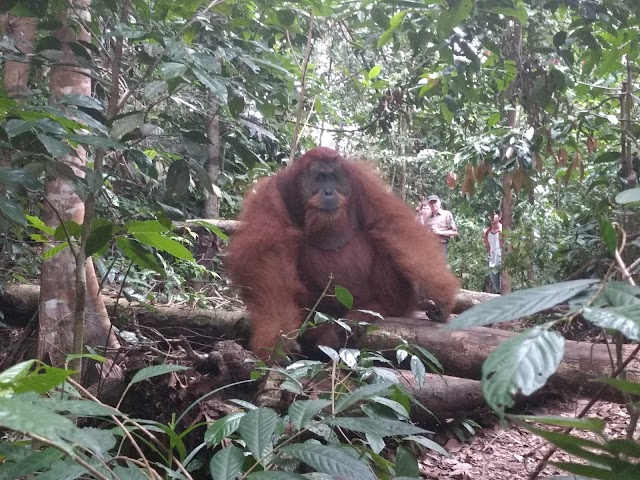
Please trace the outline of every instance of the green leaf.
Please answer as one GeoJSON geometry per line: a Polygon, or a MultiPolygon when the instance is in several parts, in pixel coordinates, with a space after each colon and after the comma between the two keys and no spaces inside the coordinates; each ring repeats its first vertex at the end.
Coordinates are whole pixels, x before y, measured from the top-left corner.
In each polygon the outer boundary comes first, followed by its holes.
{"type": "Polygon", "coordinates": [[[169,231],[169,227],[157,220],[147,220],[145,221],[140,221],[128,222],[125,226],[126,231],[133,234],[136,233],[161,233],[169,231]]]}
{"type": "Polygon", "coordinates": [[[70,151],[70,147],[56,139],[45,134],[39,133],[37,137],[48,152],[54,158],[67,155],[70,151]]]}
{"type": "Polygon", "coordinates": [[[299,400],[293,402],[290,406],[288,412],[290,420],[296,429],[300,430],[306,427],[308,422],[323,409],[331,404],[331,400],[299,400]]]}
{"type": "Polygon", "coordinates": [[[128,238],[122,237],[116,238],[116,244],[120,250],[124,253],[125,256],[141,267],[155,271],[162,274],[166,273],[161,265],[153,254],[147,250],[138,242],[128,238]]]}
{"type": "Polygon", "coordinates": [[[211,458],[209,471],[213,480],[235,480],[241,472],[244,461],[244,455],[242,450],[235,446],[229,446],[219,451],[211,458]]]}
{"type": "Polygon", "coordinates": [[[398,445],[396,453],[395,466],[395,473],[396,477],[420,478],[419,467],[417,459],[411,450],[402,445],[398,445]]]}
{"type": "Polygon", "coordinates": [[[197,225],[205,228],[216,235],[221,239],[225,241],[229,239],[228,235],[223,232],[219,227],[217,227],[209,222],[199,220],[195,221],[188,221],[189,224],[197,225]]]}
{"type": "Polygon", "coordinates": [[[217,445],[224,439],[228,437],[237,430],[241,419],[246,414],[243,412],[236,412],[225,416],[217,420],[206,429],[204,436],[204,440],[208,447],[217,445]]]}
{"type": "Polygon", "coordinates": [[[523,27],[528,21],[528,13],[524,5],[520,4],[518,8],[501,7],[497,6],[489,7],[489,11],[498,14],[511,17],[516,18],[523,27]]]}
{"type": "Polygon", "coordinates": [[[0,167],[0,184],[4,185],[8,189],[14,189],[17,187],[24,187],[28,189],[35,190],[42,188],[42,183],[31,173],[23,168],[0,167]]]}
{"type": "Polygon", "coordinates": [[[451,330],[485,325],[512,320],[534,314],[563,302],[571,298],[595,284],[597,280],[588,279],[565,282],[518,291],[489,301],[478,305],[462,313],[443,328],[447,330],[451,330]]]}
{"type": "Polygon", "coordinates": [[[634,395],[640,396],[640,384],[638,383],[628,381],[619,379],[614,379],[606,377],[600,377],[602,378],[593,379],[594,382],[598,382],[607,384],[613,387],[622,392],[634,395]]]}
{"type": "Polygon", "coordinates": [[[556,371],[564,353],[564,339],[558,332],[549,330],[543,326],[538,326],[527,330],[505,341],[494,350],[483,364],[482,373],[482,387],[484,396],[488,404],[502,417],[505,409],[514,405],[513,396],[519,392],[525,395],[530,395],[544,385],[549,377],[556,371]]]}
{"type": "Polygon", "coordinates": [[[346,288],[339,285],[335,285],[334,289],[336,298],[340,303],[350,310],[353,308],[353,296],[346,288]]]}
{"type": "Polygon", "coordinates": [[[181,63],[171,62],[167,62],[160,65],[159,69],[165,80],[173,79],[174,78],[183,76],[187,71],[187,66],[181,63]]]}
{"type": "Polygon", "coordinates": [[[271,450],[273,443],[273,436],[278,418],[277,414],[272,410],[268,408],[259,408],[250,411],[244,415],[239,424],[238,430],[243,439],[246,443],[247,447],[256,460],[260,460],[267,453],[271,450]]]}
{"type": "Polygon", "coordinates": [[[191,178],[187,162],[184,160],[177,160],[170,165],[167,174],[166,182],[167,194],[170,198],[172,197],[177,200],[181,199],[187,194],[191,178]]]}
{"type": "Polygon", "coordinates": [[[53,448],[46,448],[42,450],[36,450],[26,457],[16,458],[9,458],[5,451],[0,454],[6,458],[0,466],[0,477],[4,480],[15,480],[27,478],[36,478],[29,475],[43,470],[62,458],[64,453],[53,448]]]}
{"type": "Polygon", "coordinates": [[[24,361],[12,366],[5,370],[0,373],[0,384],[11,386],[15,381],[28,375],[35,363],[35,360],[27,360],[29,361],[24,361]]]}
{"type": "Polygon", "coordinates": [[[202,70],[194,68],[193,72],[200,82],[209,89],[211,93],[215,95],[216,99],[219,104],[226,104],[228,95],[227,90],[224,84],[207,73],[202,70]]]}
{"type": "Polygon", "coordinates": [[[311,477],[303,475],[282,471],[263,471],[261,472],[255,472],[250,474],[247,478],[249,480],[309,480],[311,477]]]}
{"type": "Polygon", "coordinates": [[[379,38],[377,42],[377,48],[380,48],[390,41],[395,31],[402,23],[406,15],[407,11],[401,11],[394,14],[389,23],[389,27],[379,38]]]}
{"type": "Polygon", "coordinates": [[[628,338],[636,341],[640,340],[640,305],[630,305],[628,306],[609,308],[603,308],[583,307],[583,316],[588,320],[601,328],[612,329],[618,331],[628,338]]]}
{"type": "Polygon", "coordinates": [[[405,441],[411,441],[417,443],[417,444],[434,451],[448,458],[450,455],[443,447],[434,441],[422,436],[409,436],[402,439],[405,441]]]}
{"type": "Polygon", "coordinates": [[[599,163],[618,162],[621,156],[621,152],[611,151],[599,155],[594,161],[595,163],[599,163]]]}
{"type": "Polygon", "coordinates": [[[47,438],[68,453],[72,453],[72,446],[65,440],[73,437],[76,427],[71,420],[55,413],[50,409],[42,407],[33,403],[38,397],[30,392],[23,394],[17,394],[11,397],[0,397],[0,426],[19,432],[38,435],[47,438]]]}
{"type": "Polygon", "coordinates": [[[352,392],[340,396],[336,402],[335,411],[338,413],[363,400],[368,399],[375,395],[379,395],[383,392],[385,392],[395,386],[395,384],[391,382],[384,382],[364,386],[357,389],[352,392]]]}
{"type": "Polygon", "coordinates": [[[376,476],[372,472],[371,468],[339,448],[330,446],[320,445],[314,442],[304,442],[306,443],[287,446],[282,449],[283,453],[290,455],[307,464],[317,471],[335,477],[347,479],[370,480],[376,480],[376,476]]]}
{"type": "Polygon", "coordinates": [[[604,290],[604,294],[606,298],[613,307],[628,306],[636,305],[640,307],[640,287],[623,282],[617,281],[609,281],[604,290]]]}
{"type": "Polygon", "coordinates": [[[377,418],[357,417],[336,417],[323,420],[325,423],[333,427],[339,427],[354,431],[376,435],[381,437],[390,436],[401,436],[428,433],[428,431],[403,421],[389,419],[382,417],[377,418]]]}
{"type": "Polygon", "coordinates": [[[25,226],[27,225],[27,219],[21,206],[14,202],[3,196],[0,196],[0,212],[2,216],[15,223],[25,226]]]}
{"type": "Polygon", "coordinates": [[[381,72],[381,66],[379,65],[374,65],[376,66],[372,67],[368,73],[367,78],[370,80],[378,76],[381,72]]]}
{"type": "Polygon", "coordinates": [[[277,10],[276,14],[278,21],[283,27],[287,28],[294,24],[296,18],[295,13],[291,10],[287,9],[277,10]]]}
{"type": "Polygon", "coordinates": [[[451,123],[453,119],[453,114],[449,108],[445,103],[441,103],[440,106],[440,110],[444,118],[447,123],[451,123]]]}
{"type": "Polygon", "coordinates": [[[32,391],[36,393],[44,393],[60,385],[69,377],[74,373],[73,371],[59,368],[46,366],[42,365],[34,372],[21,378],[14,380],[11,385],[12,389],[15,393],[23,393],[32,391]]]}
{"type": "Polygon", "coordinates": [[[420,390],[424,386],[426,371],[424,364],[417,355],[412,355],[410,360],[410,364],[411,370],[416,381],[417,385],[420,390]]]}
{"type": "Polygon", "coordinates": [[[146,367],[138,371],[131,380],[130,384],[134,384],[144,380],[169,373],[180,371],[188,370],[190,367],[178,365],[166,364],[161,365],[157,365],[146,367]]]}
{"type": "Polygon", "coordinates": [[[31,215],[27,215],[26,217],[29,223],[29,225],[49,235],[53,235],[55,232],[55,228],[51,227],[47,225],[39,218],[31,215]]]}
{"type": "Polygon", "coordinates": [[[68,140],[82,144],[91,145],[108,149],[124,150],[127,147],[123,144],[106,137],[91,135],[69,134],[65,136],[68,140]]]}
{"type": "Polygon", "coordinates": [[[448,2],[449,6],[449,9],[443,10],[438,18],[437,23],[438,38],[443,39],[447,37],[453,29],[465,21],[468,16],[473,12],[474,0],[452,0],[448,2]]]}
{"type": "Polygon", "coordinates": [[[616,231],[611,222],[602,216],[599,223],[600,227],[601,236],[609,252],[612,256],[615,255],[617,244],[617,235],[616,231]]]}
{"type": "Polygon", "coordinates": [[[144,233],[134,233],[133,235],[140,243],[153,247],[170,254],[177,258],[190,261],[194,261],[193,256],[189,250],[177,241],[162,234],[158,233],[144,233]]]}
{"type": "Polygon", "coordinates": [[[168,92],[168,83],[165,81],[153,81],[145,85],[143,94],[146,101],[152,101],[165,94],[168,92]]]}
{"type": "Polygon", "coordinates": [[[87,242],[85,252],[88,257],[99,252],[109,244],[113,237],[116,227],[108,219],[96,218],[91,222],[91,230],[87,242]]]}
{"type": "Polygon", "coordinates": [[[122,416],[123,414],[115,408],[88,400],[83,399],[79,400],[63,400],[55,397],[47,398],[42,397],[33,403],[52,409],[57,412],[65,412],[72,415],[87,417],[97,417],[122,416]]]}
{"type": "Polygon", "coordinates": [[[631,188],[633,189],[628,189],[621,192],[616,195],[615,200],[616,203],[624,205],[625,204],[634,203],[640,201],[640,188],[631,188]]]}
{"type": "Polygon", "coordinates": [[[605,421],[599,418],[576,418],[556,416],[544,416],[522,415],[511,415],[508,417],[521,420],[526,420],[552,426],[567,427],[588,431],[599,434],[603,433],[604,429],[606,425],[605,421]]]}
{"type": "Polygon", "coordinates": [[[144,123],[145,117],[145,112],[131,112],[118,117],[113,122],[109,133],[112,138],[121,139],[125,134],[129,133],[138,128],[144,123]]]}

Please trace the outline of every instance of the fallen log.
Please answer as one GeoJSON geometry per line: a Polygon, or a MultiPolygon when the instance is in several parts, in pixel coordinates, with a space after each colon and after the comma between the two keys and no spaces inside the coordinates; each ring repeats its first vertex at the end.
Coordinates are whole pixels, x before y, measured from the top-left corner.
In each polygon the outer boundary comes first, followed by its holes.
{"type": "MultiPolygon", "coordinates": [[[[133,317],[142,323],[157,322],[161,325],[171,324],[176,325],[190,324],[189,325],[214,327],[218,322],[222,323],[221,329],[226,332],[229,327],[247,329],[247,326],[239,327],[235,324],[249,318],[245,312],[216,309],[191,308],[183,306],[156,304],[151,307],[145,306],[138,302],[129,302],[122,298],[118,299],[102,294],[108,311],[112,317],[122,314],[128,317],[133,317]]],[[[39,286],[31,284],[8,284],[3,287],[0,293],[0,311],[4,316],[4,322],[13,326],[25,326],[35,313],[38,306],[39,286]]],[[[461,289],[456,298],[453,313],[460,313],[478,304],[490,300],[498,295],[461,289]]],[[[424,299],[421,306],[426,309],[430,305],[424,299]]]]}
{"type": "MultiPolygon", "coordinates": [[[[481,327],[456,331],[442,331],[440,324],[418,319],[400,319],[390,318],[379,324],[380,329],[362,337],[359,347],[379,351],[391,351],[400,344],[399,338],[428,349],[443,365],[445,374],[470,379],[480,380],[482,364],[492,350],[505,340],[512,337],[515,333],[493,328],[481,327]]],[[[157,305],[152,308],[120,300],[116,308],[114,299],[105,298],[110,315],[116,314],[159,329],[178,327],[188,328],[205,327],[212,335],[222,339],[246,339],[249,332],[248,314],[244,312],[231,312],[220,310],[157,305]]],[[[587,395],[598,389],[599,385],[589,380],[609,375],[612,369],[610,359],[615,357],[614,352],[609,352],[607,345],[572,341],[566,341],[564,358],[556,374],[551,377],[547,387],[556,391],[581,395],[587,395]]],[[[0,298],[0,308],[5,315],[5,323],[9,323],[11,317],[5,305],[19,306],[24,318],[31,318],[37,305],[38,287],[30,285],[13,285],[6,287],[0,298]]],[[[640,362],[636,359],[629,365],[627,378],[632,381],[640,382],[640,362]]],[[[623,356],[629,355],[633,346],[623,346],[623,356]]],[[[619,396],[612,391],[607,398],[620,402],[619,396]]]]}

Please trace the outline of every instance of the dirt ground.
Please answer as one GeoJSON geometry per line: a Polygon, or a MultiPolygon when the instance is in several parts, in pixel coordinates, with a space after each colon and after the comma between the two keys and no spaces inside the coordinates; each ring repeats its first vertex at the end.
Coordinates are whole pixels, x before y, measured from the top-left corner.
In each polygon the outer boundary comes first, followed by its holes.
{"type": "MultiPolygon", "coordinates": [[[[463,443],[454,438],[444,439],[444,447],[451,454],[449,458],[428,452],[421,458],[421,474],[428,479],[446,480],[450,479],[461,480],[516,480],[525,479],[550,447],[545,441],[519,426],[511,425],[506,428],[496,425],[481,430],[463,443]]],[[[606,421],[605,434],[610,438],[624,438],[629,419],[625,406],[606,402],[598,402],[592,408],[588,416],[600,418],[606,421]]],[[[574,417],[587,403],[589,399],[580,399],[575,401],[552,400],[527,412],[534,415],[574,417]]],[[[555,475],[567,475],[567,478],[574,478],[549,464],[538,478],[542,479],[555,475]]],[[[574,456],[558,451],[552,456],[550,461],[578,461],[574,456]]],[[[579,436],[597,440],[593,434],[579,432],[579,436]]],[[[640,432],[640,427],[636,432],[635,439],[640,432]]]]}

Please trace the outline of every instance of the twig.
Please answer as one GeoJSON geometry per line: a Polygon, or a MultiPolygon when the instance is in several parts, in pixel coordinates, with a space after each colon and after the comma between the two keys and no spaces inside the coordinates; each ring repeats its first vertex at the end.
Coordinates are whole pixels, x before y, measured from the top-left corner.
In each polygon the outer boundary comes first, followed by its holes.
{"type": "Polygon", "coordinates": [[[302,72],[300,89],[298,99],[298,108],[296,120],[294,127],[293,137],[290,154],[290,162],[293,162],[297,148],[300,127],[304,107],[306,74],[307,74],[309,60],[312,48],[314,21],[314,16],[312,11],[309,20],[309,29],[302,72]]]}

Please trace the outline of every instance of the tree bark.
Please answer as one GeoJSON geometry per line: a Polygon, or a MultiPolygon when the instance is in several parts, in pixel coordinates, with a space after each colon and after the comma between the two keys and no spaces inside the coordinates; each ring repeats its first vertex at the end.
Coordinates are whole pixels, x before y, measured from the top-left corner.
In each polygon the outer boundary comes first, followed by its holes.
{"type": "MultiPolygon", "coordinates": [[[[211,93],[209,96],[209,115],[207,119],[206,133],[209,141],[208,148],[208,159],[206,163],[206,171],[212,185],[217,185],[222,168],[221,162],[220,133],[220,125],[219,104],[211,93]]],[[[215,193],[207,192],[204,207],[204,216],[211,218],[219,218],[220,202],[219,198],[215,193]]]]}
{"type": "MultiPolygon", "coordinates": [[[[119,344],[111,329],[108,315],[101,295],[91,258],[86,259],[84,285],[76,281],[76,256],[70,247],[43,261],[41,280],[40,311],[40,330],[38,342],[38,357],[54,365],[64,364],[66,356],[73,351],[74,340],[99,348],[118,348],[119,344]],[[79,286],[86,289],[86,306],[84,313],[86,324],[86,332],[78,331],[74,313],[76,309],[76,293],[79,286]]],[[[75,0],[65,16],[60,16],[63,26],[54,34],[62,43],[62,57],[61,62],[52,66],[50,76],[51,98],[54,104],[60,96],[72,94],[91,95],[91,80],[86,69],[78,67],[70,45],[78,41],[91,42],[89,32],[75,25],[72,29],[67,18],[80,15],[85,21],[89,20],[89,0],[75,0]]],[[[84,218],[84,204],[74,191],[72,182],[62,178],[50,178],[45,185],[44,222],[55,229],[62,222],[73,221],[82,225],[84,218]]],[[[69,155],[55,160],[69,165],[79,177],[85,175],[81,169],[86,165],[87,153],[81,145],[76,148],[76,156],[69,155]]],[[[59,242],[51,241],[46,249],[54,248],[59,242]]]]}
{"type": "Polygon", "coordinates": [[[5,60],[4,69],[4,86],[9,97],[14,98],[26,95],[29,91],[28,84],[30,65],[30,56],[33,52],[38,20],[34,18],[24,17],[17,17],[9,14],[3,15],[6,20],[3,34],[12,40],[15,47],[20,53],[24,55],[24,61],[5,60]]]}

